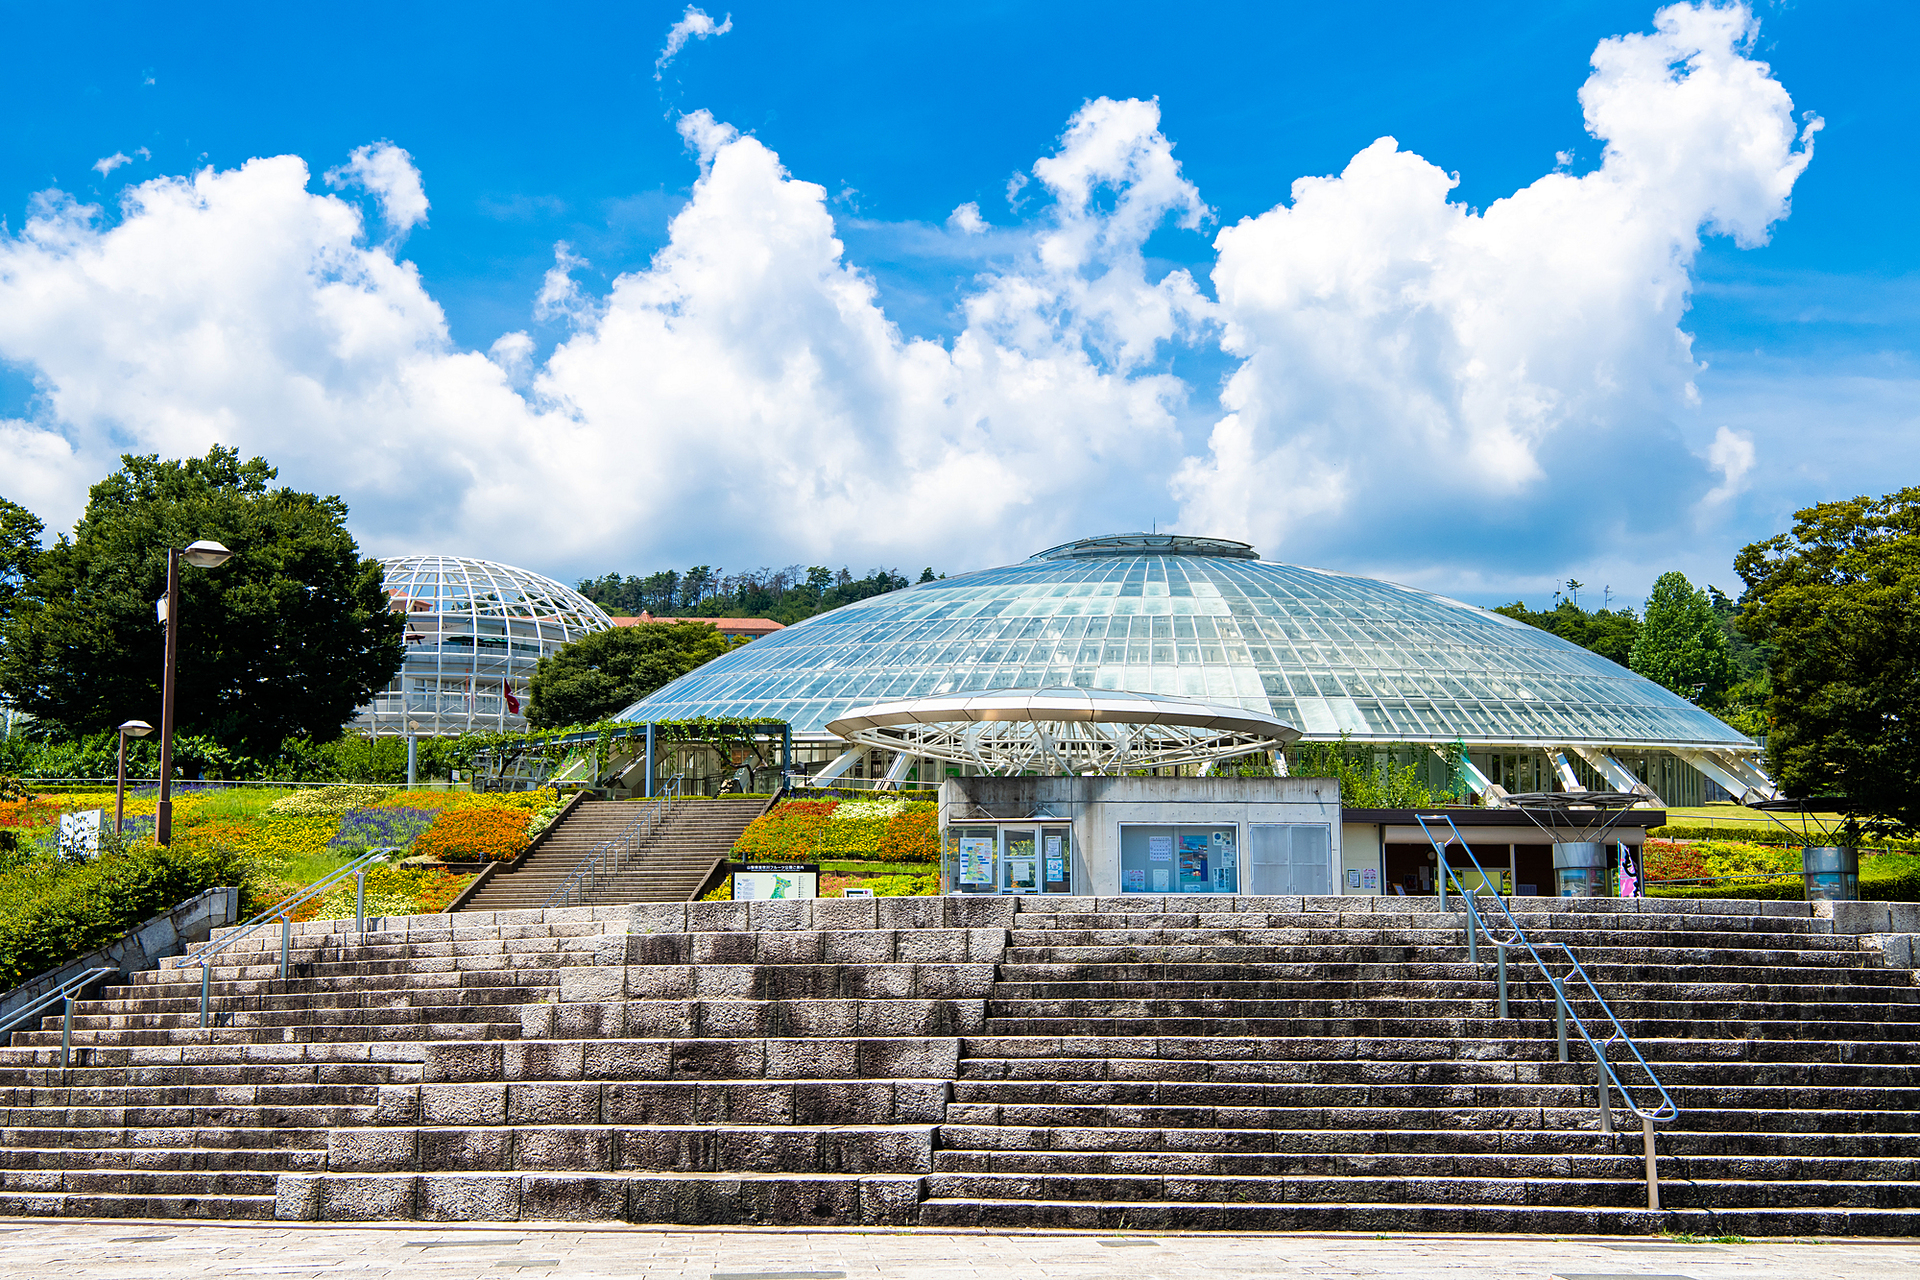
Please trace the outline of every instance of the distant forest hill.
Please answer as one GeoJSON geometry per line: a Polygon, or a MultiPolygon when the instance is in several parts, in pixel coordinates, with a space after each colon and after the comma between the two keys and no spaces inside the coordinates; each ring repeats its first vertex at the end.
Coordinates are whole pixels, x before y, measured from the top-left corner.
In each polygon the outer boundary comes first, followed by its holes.
{"type": "MultiPolygon", "coordinates": [[[[647,612],[657,617],[755,617],[791,624],[850,603],[909,586],[910,580],[896,570],[874,569],[865,578],[854,578],[845,566],[836,572],[823,566],[764,569],[731,573],[701,564],[682,573],[668,570],[641,577],[610,573],[601,578],[579,581],[576,589],[612,616],[634,616],[647,612]]],[[[941,577],[928,566],[917,579],[927,583],[941,577]]]]}

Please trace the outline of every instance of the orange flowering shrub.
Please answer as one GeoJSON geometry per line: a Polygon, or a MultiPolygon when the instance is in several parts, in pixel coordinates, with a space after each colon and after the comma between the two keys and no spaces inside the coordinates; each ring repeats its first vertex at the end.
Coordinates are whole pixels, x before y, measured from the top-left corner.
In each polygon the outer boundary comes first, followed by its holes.
{"type": "Polygon", "coordinates": [[[879,842],[880,861],[891,863],[937,863],[940,858],[937,805],[914,806],[889,818],[879,842]]]}
{"type": "Polygon", "coordinates": [[[505,860],[516,856],[530,844],[527,811],[519,808],[512,809],[487,806],[465,806],[443,810],[432,826],[414,840],[413,853],[417,856],[428,856],[442,861],[505,860]]]}
{"type": "Polygon", "coordinates": [[[735,857],[754,861],[789,862],[813,860],[830,822],[832,812],[839,802],[834,800],[817,801],[788,801],[756,819],[739,838],[733,850],[735,857]]]}

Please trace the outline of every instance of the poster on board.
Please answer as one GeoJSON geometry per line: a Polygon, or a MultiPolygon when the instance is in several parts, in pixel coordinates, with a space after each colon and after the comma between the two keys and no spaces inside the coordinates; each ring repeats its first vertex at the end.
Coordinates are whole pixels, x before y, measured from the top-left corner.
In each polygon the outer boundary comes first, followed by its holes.
{"type": "Polygon", "coordinates": [[[959,840],[960,856],[960,883],[972,885],[990,885],[994,883],[993,865],[996,840],[990,837],[964,837],[959,840]]]}

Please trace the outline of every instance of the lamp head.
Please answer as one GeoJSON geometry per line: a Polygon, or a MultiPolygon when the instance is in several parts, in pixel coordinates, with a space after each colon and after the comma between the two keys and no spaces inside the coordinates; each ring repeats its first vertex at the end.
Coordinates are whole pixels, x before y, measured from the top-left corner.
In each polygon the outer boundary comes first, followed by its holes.
{"type": "Polygon", "coordinates": [[[153,732],[153,725],[138,719],[125,722],[117,728],[122,735],[138,738],[147,736],[153,732]]]}
{"type": "Polygon", "coordinates": [[[197,568],[208,569],[215,568],[225,563],[233,554],[229,549],[216,541],[200,540],[190,544],[184,549],[183,557],[189,564],[197,568]]]}

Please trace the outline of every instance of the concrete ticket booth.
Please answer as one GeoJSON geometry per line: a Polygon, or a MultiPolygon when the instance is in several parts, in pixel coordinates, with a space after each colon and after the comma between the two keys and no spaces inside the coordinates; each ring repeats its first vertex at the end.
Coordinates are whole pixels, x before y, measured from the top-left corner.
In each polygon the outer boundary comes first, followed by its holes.
{"type": "Polygon", "coordinates": [[[943,839],[943,891],[950,893],[1125,895],[1131,894],[1266,895],[1339,893],[1341,865],[1341,816],[1338,781],[1324,778],[1040,777],[978,777],[949,778],[941,785],[939,818],[943,839]]]}

